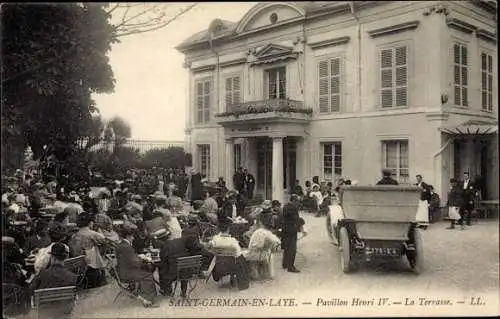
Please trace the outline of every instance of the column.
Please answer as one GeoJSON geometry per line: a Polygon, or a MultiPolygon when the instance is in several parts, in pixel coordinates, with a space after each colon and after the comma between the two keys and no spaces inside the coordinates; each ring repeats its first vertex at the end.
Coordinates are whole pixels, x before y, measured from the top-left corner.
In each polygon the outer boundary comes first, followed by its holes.
{"type": "Polygon", "coordinates": [[[235,171],[234,164],[234,140],[231,138],[227,138],[225,141],[225,154],[226,152],[225,159],[225,173],[226,187],[230,190],[234,188],[233,181],[233,176],[235,171]]]}
{"type": "Polygon", "coordinates": [[[462,173],[467,171],[470,175],[471,180],[474,179],[475,175],[474,159],[475,155],[474,150],[474,145],[473,141],[471,137],[467,137],[465,143],[465,159],[464,164],[462,169],[462,173]]]}
{"type": "Polygon", "coordinates": [[[304,151],[304,139],[303,137],[299,137],[296,142],[296,179],[299,180],[302,186],[305,182],[305,156],[307,156],[303,154],[309,154],[304,151]]]}
{"type": "Polygon", "coordinates": [[[273,144],[272,163],[272,200],[278,200],[283,203],[284,188],[283,190],[283,137],[272,137],[273,144]]]}

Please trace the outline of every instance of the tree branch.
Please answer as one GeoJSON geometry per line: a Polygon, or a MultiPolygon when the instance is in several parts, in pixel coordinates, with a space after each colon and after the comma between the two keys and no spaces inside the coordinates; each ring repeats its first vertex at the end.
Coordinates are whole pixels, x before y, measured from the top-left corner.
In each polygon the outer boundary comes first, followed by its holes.
{"type": "Polygon", "coordinates": [[[173,17],[163,23],[157,25],[153,27],[146,29],[142,29],[138,28],[134,30],[126,31],[117,34],[118,37],[122,37],[130,35],[144,33],[157,30],[165,27],[177,19],[197,5],[197,3],[194,3],[194,4],[182,10],[173,17]]]}

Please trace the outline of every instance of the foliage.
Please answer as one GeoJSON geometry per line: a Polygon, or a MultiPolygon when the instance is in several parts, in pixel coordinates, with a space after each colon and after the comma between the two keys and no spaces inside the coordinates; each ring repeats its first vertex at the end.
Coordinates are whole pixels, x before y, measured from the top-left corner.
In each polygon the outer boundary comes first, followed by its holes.
{"type": "Polygon", "coordinates": [[[131,137],[131,128],[129,123],[127,122],[122,118],[118,116],[114,116],[108,123],[108,127],[109,127],[113,130],[115,142],[116,145],[122,145],[126,140],[126,139],[131,137]]]}
{"type": "Polygon", "coordinates": [[[187,156],[182,147],[170,147],[166,149],[153,149],[149,150],[144,154],[141,167],[146,168],[158,167],[171,168],[182,168],[186,166],[187,160],[187,156]]]}
{"type": "Polygon", "coordinates": [[[108,20],[109,16],[101,5],[87,4],[66,3],[62,4],[2,4],[2,25],[3,29],[2,46],[3,51],[2,72],[3,99],[2,116],[2,133],[5,137],[3,144],[24,149],[26,145],[30,145],[36,159],[53,152],[60,161],[71,157],[76,142],[84,133],[92,122],[92,113],[96,108],[90,94],[97,93],[111,92],[114,87],[113,73],[106,55],[117,38],[114,31],[108,20]]]}

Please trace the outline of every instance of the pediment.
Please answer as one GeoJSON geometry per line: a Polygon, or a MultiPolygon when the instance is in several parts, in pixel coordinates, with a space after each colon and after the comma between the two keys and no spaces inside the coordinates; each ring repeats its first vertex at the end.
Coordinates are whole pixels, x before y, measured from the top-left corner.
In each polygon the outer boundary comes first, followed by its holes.
{"type": "Polygon", "coordinates": [[[271,57],[285,55],[294,53],[293,52],[293,48],[276,44],[268,44],[257,52],[255,55],[257,59],[263,59],[271,57]]]}

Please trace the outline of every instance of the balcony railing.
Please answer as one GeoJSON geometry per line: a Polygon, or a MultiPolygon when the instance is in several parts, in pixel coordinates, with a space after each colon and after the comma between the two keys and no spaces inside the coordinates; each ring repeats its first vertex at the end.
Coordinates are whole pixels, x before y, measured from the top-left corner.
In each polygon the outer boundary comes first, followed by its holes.
{"type": "Polygon", "coordinates": [[[304,101],[299,101],[287,99],[271,99],[269,100],[265,100],[244,102],[240,103],[230,106],[226,112],[221,113],[214,115],[217,117],[228,117],[232,116],[239,117],[240,115],[253,114],[261,114],[274,112],[277,113],[296,113],[310,115],[312,114],[312,108],[304,108],[304,101]]]}

